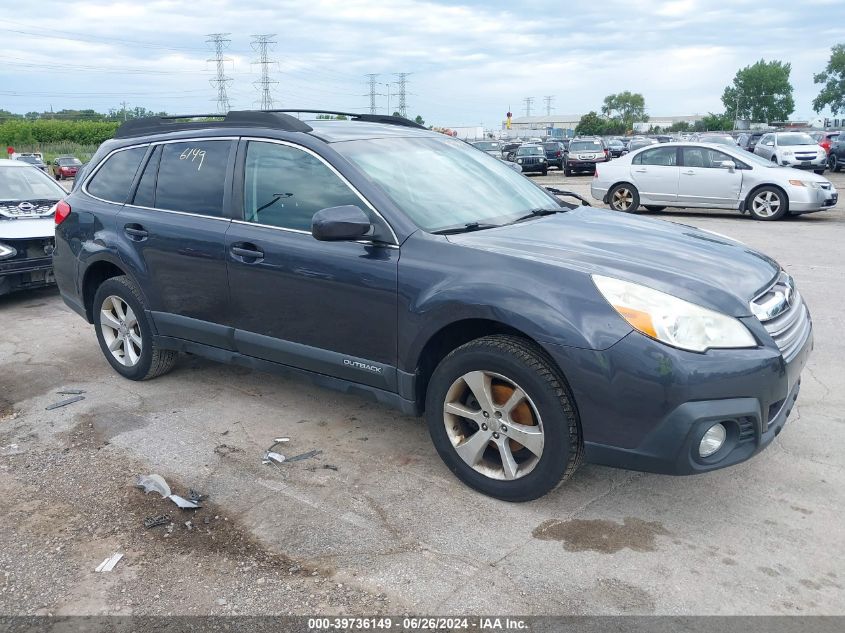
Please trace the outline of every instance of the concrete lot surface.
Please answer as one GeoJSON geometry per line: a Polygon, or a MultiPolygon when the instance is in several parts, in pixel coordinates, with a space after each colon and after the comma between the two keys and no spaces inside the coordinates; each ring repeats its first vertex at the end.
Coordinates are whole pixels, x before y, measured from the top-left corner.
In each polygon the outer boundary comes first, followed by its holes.
{"type": "MultiPolygon", "coordinates": [[[[533,503],[514,505],[487,498],[461,485],[438,459],[423,422],[361,399],[317,388],[308,383],[184,356],[171,374],[146,383],[132,383],[114,373],[100,353],[92,327],[65,307],[54,290],[0,298],[0,486],[5,508],[0,518],[0,613],[399,613],[476,614],[845,614],[842,509],[845,504],[845,389],[845,342],[843,324],[845,218],[841,204],[831,211],[769,224],[723,212],[651,214],[729,235],[773,256],[794,276],[814,317],[816,343],[791,420],[771,447],[751,461],[727,470],[682,479],[585,465],[566,486],[533,503]],[[160,472],[183,497],[190,487],[209,495],[209,506],[194,514],[132,487],[136,475],[160,472]],[[316,449],[317,456],[279,465],[262,465],[262,454],[279,435],[291,438],[280,450],[289,457],[316,449]],[[85,400],[46,412],[61,388],[85,389],[85,400]],[[94,573],[96,565],[118,550],[126,555],[111,573],[94,573]],[[169,513],[174,527],[143,528],[145,516],[169,513]]],[[[589,177],[564,178],[554,172],[540,181],[588,192],[589,177]]],[[[842,192],[845,176],[828,174],[842,192]]]]}

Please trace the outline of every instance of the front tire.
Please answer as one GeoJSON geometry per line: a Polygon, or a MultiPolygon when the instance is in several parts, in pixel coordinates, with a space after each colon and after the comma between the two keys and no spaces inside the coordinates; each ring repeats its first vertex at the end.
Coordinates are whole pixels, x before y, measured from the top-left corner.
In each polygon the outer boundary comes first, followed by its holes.
{"type": "Polygon", "coordinates": [[[814,173],[818,175],[823,175],[825,171],[825,169],[821,169],[819,170],[814,170],[814,173]]]}
{"type": "Polygon", "coordinates": [[[530,341],[511,335],[493,335],[474,340],[452,351],[436,368],[429,384],[426,400],[426,420],[434,446],[446,465],[465,484],[489,496],[513,502],[529,501],[541,497],[570,477],[578,467],[583,457],[583,443],[574,403],[565,382],[546,353],[530,341]]]}
{"type": "Polygon", "coordinates": [[[566,162],[563,167],[564,171],[564,175],[570,178],[573,174],[571,167],[566,162]]]}
{"type": "Polygon", "coordinates": [[[122,376],[131,380],[147,380],[169,372],[175,364],[178,356],[177,351],[161,349],[154,341],[146,310],[146,304],[138,285],[127,276],[118,276],[107,279],[98,288],[94,298],[94,323],[98,341],[104,355],[113,368],[122,376]]]}
{"type": "Polygon", "coordinates": [[[631,213],[635,212],[639,208],[640,202],[638,191],[634,186],[627,183],[622,183],[614,186],[610,191],[608,195],[608,201],[610,208],[616,211],[631,213]]]}
{"type": "Polygon", "coordinates": [[[752,192],[747,203],[747,209],[752,217],[757,220],[766,221],[770,221],[777,220],[785,216],[788,212],[788,199],[784,192],[774,187],[768,186],[764,186],[752,192]]]}

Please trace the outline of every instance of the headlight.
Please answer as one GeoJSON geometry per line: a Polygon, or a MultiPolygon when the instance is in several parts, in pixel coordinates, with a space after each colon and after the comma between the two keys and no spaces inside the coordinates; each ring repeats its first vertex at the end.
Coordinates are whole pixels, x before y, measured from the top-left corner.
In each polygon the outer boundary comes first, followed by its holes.
{"type": "Polygon", "coordinates": [[[595,285],[607,301],[631,326],[642,333],[669,345],[691,351],[702,352],[712,348],[737,348],[754,347],[758,344],[746,327],[736,318],[714,311],[642,285],[599,275],[591,275],[595,285]]]}
{"type": "Polygon", "coordinates": [[[517,163],[520,164],[524,163],[523,162],[523,159],[519,158],[521,159],[517,159],[517,163]]]}
{"type": "Polygon", "coordinates": [[[823,184],[825,183],[814,181],[789,180],[789,184],[795,186],[808,187],[816,189],[821,189],[823,184]]]}
{"type": "Polygon", "coordinates": [[[0,243],[0,260],[1,260],[13,257],[17,254],[17,250],[12,246],[0,243]]]}

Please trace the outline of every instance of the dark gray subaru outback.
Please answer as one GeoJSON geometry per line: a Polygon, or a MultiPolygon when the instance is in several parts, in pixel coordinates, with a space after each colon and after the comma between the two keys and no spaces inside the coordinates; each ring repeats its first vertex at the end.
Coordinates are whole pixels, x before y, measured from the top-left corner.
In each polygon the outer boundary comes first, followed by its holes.
{"type": "Polygon", "coordinates": [[[104,355],[117,372],[133,381],[152,378],[171,370],[180,351],[252,367],[306,375],[322,385],[375,398],[411,415],[425,414],[434,445],[449,468],[465,483],[487,494],[515,502],[539,497],[570,476],[582,461],[669,474],[699,473],[742,462],[764,448],[782,429],[797,397],[801,373],[813,344],[810,315],[791,278],[773,260],[734,241],[682,225],[566,204],[493,157],[400,118],[349,114],[349,120],[304,122],[284,112],[232,112],[221,120],[143,119],[123,124],[115,139],[103,144],[56,214],[55,273],[64,301],[93,325],[104,355]]]}

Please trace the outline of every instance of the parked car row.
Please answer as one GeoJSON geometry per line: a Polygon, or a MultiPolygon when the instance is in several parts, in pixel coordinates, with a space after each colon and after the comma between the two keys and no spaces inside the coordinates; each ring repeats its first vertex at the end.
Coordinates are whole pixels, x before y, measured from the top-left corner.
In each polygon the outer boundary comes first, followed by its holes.
{"type": "Polygon", "coordinates": [[[74,156],[66,155],[56,157],[49,166],[43,161],[43,155],[39,152],[32,152],[30,153],[12,153],[12,159],[30,164],[45,173],[49,174],[51,173],[56,180],[71,179],[75,178],[82,165],[81,161],[74,156]]]}

